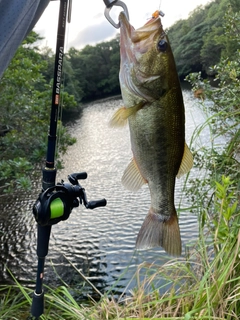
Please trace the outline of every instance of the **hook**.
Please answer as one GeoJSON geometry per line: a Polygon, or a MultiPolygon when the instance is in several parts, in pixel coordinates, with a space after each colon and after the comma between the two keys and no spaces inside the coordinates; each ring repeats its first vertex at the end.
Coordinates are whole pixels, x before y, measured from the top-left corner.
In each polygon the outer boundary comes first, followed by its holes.
{"type": "Polygon", "coordinates": [[[116,28],[120,28],[120,24],[119,22],[117,23],[111,18],[109,13],[114,5],[122,7],[127,18],[129,21],[129,15],[127,7],[125,3],[119,0],[103,0],[106,6],[104,13],[105,16],[108,21],[116,28]]]}

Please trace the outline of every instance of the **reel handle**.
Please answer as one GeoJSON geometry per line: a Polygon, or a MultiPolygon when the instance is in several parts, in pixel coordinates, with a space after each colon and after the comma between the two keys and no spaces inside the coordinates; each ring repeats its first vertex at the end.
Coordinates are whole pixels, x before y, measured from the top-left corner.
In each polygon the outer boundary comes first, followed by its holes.
{"type": "Polygon", "coordinates": [[[89,201],[86,206],[87,209],[93,209],[98,207],[102,207],[106,206],[107,202],[106,199],[100,199],[102,200],[89,201]]]}
{"type": "Polygon", "coordinates": [[[78,184],[78,180],[83,180],[87,179],[87,174],[86,172],[82,172],[80,173],[73,173],[69,175],[68,174],[68,179],[71,184],[76,185],[78,184]]]}

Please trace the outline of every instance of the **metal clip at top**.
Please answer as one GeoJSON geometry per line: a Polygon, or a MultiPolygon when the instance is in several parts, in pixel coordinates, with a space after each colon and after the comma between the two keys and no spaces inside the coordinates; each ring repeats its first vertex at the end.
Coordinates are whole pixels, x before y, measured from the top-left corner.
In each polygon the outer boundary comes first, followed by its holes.
{"type": "Polygon", "coordinates": [[[111,6],[115,5],[113,4],[119,0],[103,0],[107,8],[108,7],[113,7],[111,6]]]}
{"type": "Polygon", "coordinates": [[[124,2],[117,0],[103,0],[106,6],[104,13],[105,16],[108,21],[116,28],[120,28],[120,24],[119,21],[117,24],[110,16],[110,14],[109,14],[113,6],[118,6],[122,7],[127,18],[129,21],[129,15],[127,7],[124,2]]]}

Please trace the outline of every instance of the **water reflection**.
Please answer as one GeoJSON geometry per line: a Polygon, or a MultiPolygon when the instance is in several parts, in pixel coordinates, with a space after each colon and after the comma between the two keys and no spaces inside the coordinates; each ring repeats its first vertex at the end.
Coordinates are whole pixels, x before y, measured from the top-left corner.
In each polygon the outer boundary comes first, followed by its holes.
{"type": "MultiPolygon", "coordinates": [[[[168,260],[166,253],[160,248],[135,252],[134,247],[136,237],[150,204],[150,198],[147,185],[134,194],[125,190],[120,183],[122,174],[132,156],[130,145],[128,127],[119,129],[109,128],[108,122],[115,110],[122,104],[122,100],[112,99],[106,101],[90,103],[83,111],[80,118],[69,124],[69,130],[77,139],[77,143],[70,147],[64,158],[65,169],[58,172],[58,182],[62,179],[67,180],[67,175],[74,172],[88,171],[88,179],[80,183],[87,190],[88,200],[106,198],[108,202],[107,206],[90,211],[82,206],[74,209],[68,220],[53,226],[48,256],[46,263],[45,283],[50,285],[59,284],[63,281],[74,287],[80,287],[84,285],[85,294],[91,294],[92,290],[89,286],[85,284],[81,276],[71,265],[72,264],[84,274],[99,290],[104,291],[108,290],[114,286],[115,291],[121,291],[128,283],[133,276],[138,265],[144,261],[162,263],[168,260]]],[[[37,196],[39,190],[32,190],[31,196],[22,195],[16,199],[2,199],[0,206],[1,242],[0,247],[1,259],[0,282],[5,282],[10,280],[6,267],[10,269],[19,280],[34,285],[36,273],[36,226],[32,216],[32,206],[37,196]]],[[[184,91],[184,97],[186,109],[186,131],[187,141],[188,143],[196,126],[205,120],[189,91],[184,91]]],[[[198,234],[197,218],[187,211],[182,211],[180,217],[180,226],[184,252],[185,246],[196,239],[198,234]]],[[[176,190],[176,206],[183,208],[192,205],[181,195],[184,178],[177,181],[176,190]]],[[[201,137],[203,144],[209,140],[209,134],[206,130],[201,137]]],[[[191,173],[192,177],[200,173],[194,168],[191,173]]],[[[133,281],[129,289],[134,285],[133,281]]]]}

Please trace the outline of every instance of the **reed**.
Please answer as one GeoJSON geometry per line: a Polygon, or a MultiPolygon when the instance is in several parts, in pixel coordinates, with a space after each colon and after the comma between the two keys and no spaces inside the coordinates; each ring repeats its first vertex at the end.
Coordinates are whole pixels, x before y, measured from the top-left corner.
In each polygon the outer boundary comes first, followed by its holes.
{"type": "MultiPolygon", "coordinates": [[[[81,303],[77,302],[70,290],[66,284],[54,289],[45,286],[45,313],[40,319],[77,319],[101,320],[112,319],[179,319],[190,320],[188,319],[229,320],[239,319],[240,313],[240,214],[237,207],[232,188],[232,181],[224,176],[221,184],[216,183],[214,200],[215,208],[218,212],[217,217],[210,216],[206,211],[200,211],[199,228],[199,239],[192,247],[187,250],[184,258],[174,258],[163,265],[143,263],[139,266],[133,279],[138,284],[133,291],[127,290],[117,299],[110,294],[102,295],[99,301],[95,301],[90,297],[89,301],[81,303]],[[141,279],[144,273],[144,280],[141,279]],[[217,219],[218,223],[213,220],[217,219]]],[[[16,285],[0,287],[0,319],[28,319],[31,302],[31,290],[22,286],[12,275],[16,285]]]]}

